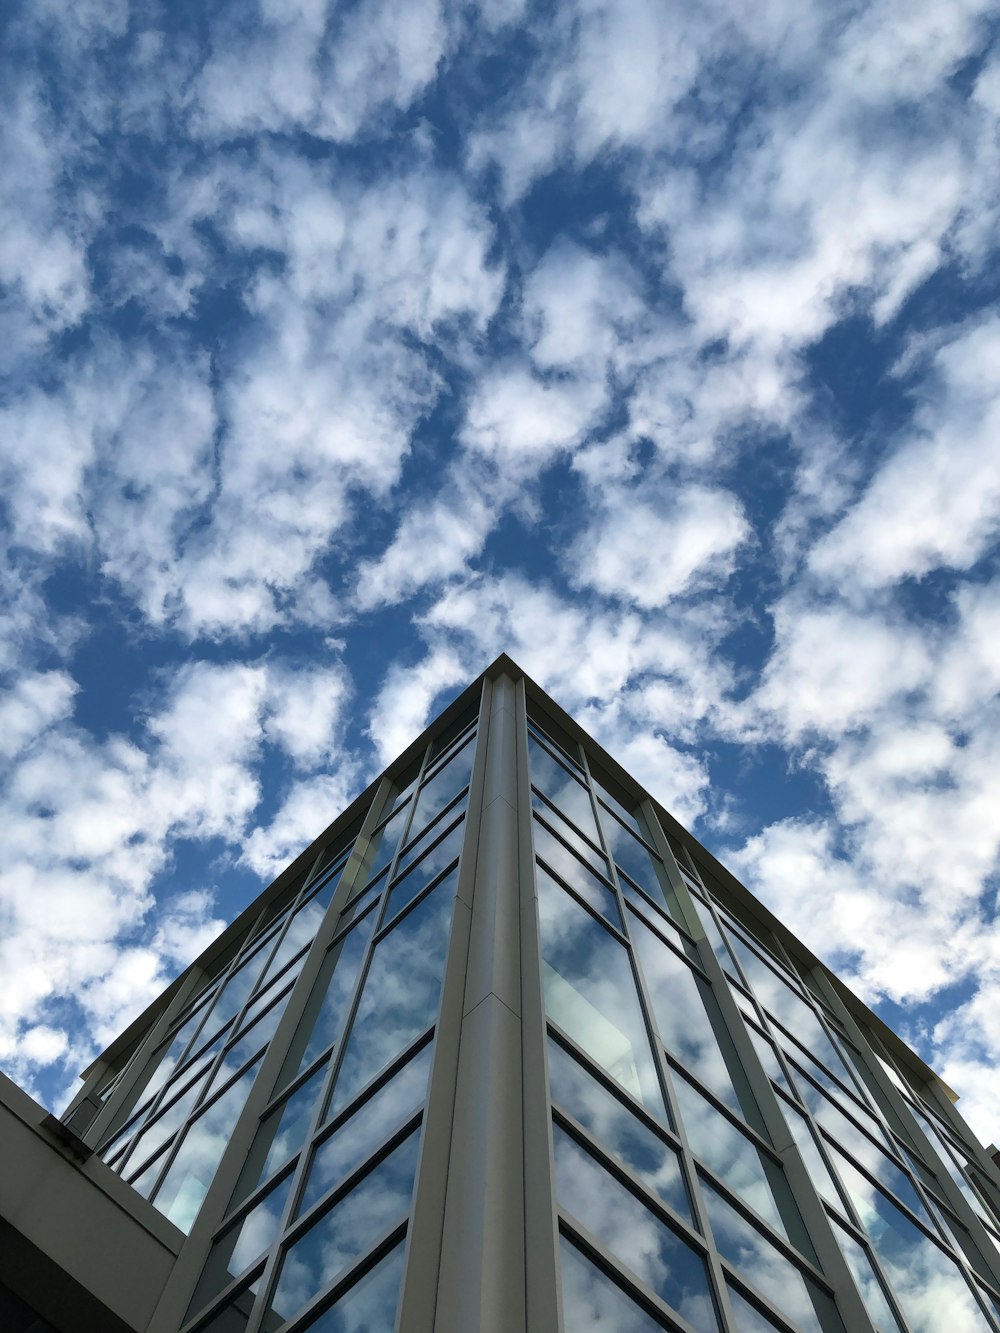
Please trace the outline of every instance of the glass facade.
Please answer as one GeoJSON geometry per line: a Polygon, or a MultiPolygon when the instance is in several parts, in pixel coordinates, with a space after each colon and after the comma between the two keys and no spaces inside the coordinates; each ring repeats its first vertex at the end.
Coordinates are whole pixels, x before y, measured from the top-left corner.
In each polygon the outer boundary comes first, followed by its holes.
{"type": "Polygon", "coordinates": [[[1000,1177],[929,1072],[508,661],[502,658],[249,912],[94,1071],[67,1120],[95,1108],[87,1138],[105,1163],[187,1236],[148,1333],[453,1329],[459,1308],[463,1326],[606,1333],[636,1330],[815,1333],[1000,1333],[1000,1177]]]}

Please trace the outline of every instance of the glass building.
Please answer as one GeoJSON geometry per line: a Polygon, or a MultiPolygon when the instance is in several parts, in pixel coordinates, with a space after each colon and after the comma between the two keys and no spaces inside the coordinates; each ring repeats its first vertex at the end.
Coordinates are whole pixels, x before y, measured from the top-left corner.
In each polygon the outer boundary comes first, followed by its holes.
{"type": "MultiPolygon", "coordinates": [[[[61,1247],[28,1237],[36,1273],[64,1271],[112,1316],[102,1327],[145,1333],[432,1333],[762,1333],[996,1333],[1000,1328],[1000,1172],[962,1121],[943,1082],[506,657],[499,658],[93,1065],[62,1121],[35,1124],[64,1173],[44,1208],[73,1212],[61,1247]],[[133,1293],[114,1304],[116,1275],[97,1270],[124,1227],[118,1280],[133,1293]],[[119,1220],[87,1223],[98,1194],[119,1220]],[[72,1266],[82,1227],[96,1257],[72,1266]],[[74,1178],[92,1194],[59,1204],[74,1178]]],[[[6,1276],[11,1328],[79,1333],[64,1305],[6,1276]]]]}

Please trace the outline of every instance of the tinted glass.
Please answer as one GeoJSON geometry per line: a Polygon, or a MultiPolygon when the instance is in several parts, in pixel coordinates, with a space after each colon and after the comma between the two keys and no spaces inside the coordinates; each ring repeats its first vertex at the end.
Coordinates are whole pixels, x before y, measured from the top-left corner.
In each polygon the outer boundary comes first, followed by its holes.
{"type": "Polygon", "coordinates": [[[701,1256],[569,1135],[555,1125],[554,1136],[557,1197],[560,1206],[576,1218],[622,1262],[697,1328],[717,1328],[709,1289],[706,1265],[701,1256]]]}
{"type": "Polygon", "coordinates": [[[347,1105],[366,1083],[395,1058],[436,1020],[453,909],[456,875],[454,871],[400,921],[377,943],[346,1046],[334,1093],[333,1108],[335,1113],[347,1105]]]}
{"type": "Polygon", "coordinates": [[[407,836],[412,839],[469,783],[475,751],[475,747],[470,740],[432,777],[422,787],[417,800],[412,823],[407,836]]]}
{"type": "Polygon", "coordinates": [[[305,1212],[351,1172],[359,1166],[382,1144],[392,1131],[417,1110],[425,1100],[433,1048],[430,1044],[425,1047],[316,1148],[309,1166],[303,1195],[295,1215],[305,1212]]]}
{"type": "Polygon", "coordinates": [[[259,1182],[264,1180],[299,1151],[308,1132],[327,1070],[327,1065],[323,1064],[283,1103],[263,1118],[234,1197],[234,1203],[243,1199],[256,1188],[259,1182]]]}
{"type": "Polygon", "coordinates": [[[835,1219],[832,1228],[872,1321],[879,1333],[902,1333],[866,1251],[835,1219]]]}
{"type": "Polygon", "coordinates": [[[751,1223],[707,1183],[703,1181],[703,1192],[715,1241],[720,1253],[784,1314],[810,1333],[819,1333],[823,1328],[814,1305],[814,1292],[800,1271],[751,1223]]]}
{"type": "Polygon", "coordinates": [[[178,1151],[153,1201],[156,1207],[183,1231],[188,1231],[194,1221],[220,1162],[235,1124],[244,1106],[259,1065],[259,1060],[191,1124],[184,1134],[178,1151]]]}
{"type": "Polygon", "coordinates": [[[678,1153],[638,1117],[631,1112],[556,1042],[549,1038],[549,1064],[550,1084],[553,1100],[572,1114],[590,1132],[603,1148],[625,1164],[672,1208],[690,1222],[691,1211],[678,1153]]]}
{"type": "Polygon", "coordinates": [[[288,1250],[283,1259],[272,1305],[281,1317],[288,1318],[338,1277],[358,1258],[365,1254],[395,1221],[408,1209],[416,1169],[418,1134],[414,1132],[366,1175],[313,1224],[288,1250]]]}
{"type": "MultiPolygon", "coordinates": [[[[427,849],[420,843],[414,850],[412,857],[421,856],[408,872],[396,881],[390,895],[387,919],[393,917],[418,895],[425,886],[458,857],[462,847],[465,829],[465,820],[461,820],[427,849]]],[[[402,870],[413,858],[408,854],[400,860],[398,869],[402,870]]],[[[443,830],[436,827],[433,833],[436,838],[443,830]]]]}
{"type": "Polygon", "coordinates": [[[404,1251],[401,1243],[370,1270],[331,1306],[303,1327],[313,1333],[372,1333],[376,1330],[389,1330],[393,1328],[402,1280],[404,1251]]]}
{"type": "Polygon", "coordinates": [[[643,1309],[603,1272],[586,1258],[568,1238],[560,1236],[560,1252],[564,1321],[566,1329],[578,1333],[656,1333],[664,1327],[643,1309]]]}
{"type": "Polygon", "coordinates": [[[294,1176],[290,1173],[243,1217],[234,1223],[214,1242],[188,1313],[193,1314],[225,1288],[231,1280],[245,1270],[270,1247],[277,1236],[283,1211],[294,1176]]]}
{"type": "MultiPolygon", "coordinates": [[[[588,870],[582,863],[573,858],[573,862],[567,868],[570,872],[566,877],[567,884],[597,912],[608,920],[621,932],[622,926],[621,917],[614,889],[588,870]]],[[[556,882],[545,867],[539,861],[536,865],[536,878],[539,883],[543,878],[555,888],[556,882]]],[[[536,848],[544,856],[544,841],[541,846],[536,836],[536,848]]],[[[536,824],[536,832],[544,833],[542,827],[536,824]]]]}
{"type": "Polygon", "coordinates": [[[347,1020],[349,1007],[375,921],[375,914],[371,913],[332,946],[325,957],[302,1019],[291,1047],[283,1076],[289,1080],[310,1065],[319,1055],[337,1041],[347,1020]]]}
{"type": "Polygon", "coordinates": [[[601,1067],[638,1100],[662,1116],[662,1099],[626,948],[547,876],[538,882],[538,906],[541,936],[546,1013],[601,1067]]]}
{"type": "Polygon", "coordinates": [[[542,746],[534,738],[529,736],[529,759],[532,781],[569,821],[595,842],[600,841],[587,788],[580,782],[542,746]]]}
{"type": "Polygon", "coordinates": [[[742,1109],[706,1008],[710,990],[685,962],[652,931],[633,915],[629,913],[629,928],[638,950],[659,1033],[668,1049],[694,1070],[702,1081],[726,1104],[738,1111],[742,1109]]]}

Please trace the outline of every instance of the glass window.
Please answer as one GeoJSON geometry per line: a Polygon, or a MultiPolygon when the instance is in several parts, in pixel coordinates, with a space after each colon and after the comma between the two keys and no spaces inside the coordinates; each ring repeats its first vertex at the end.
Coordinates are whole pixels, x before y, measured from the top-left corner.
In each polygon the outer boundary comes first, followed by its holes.
{"type": "Polygon", "coordinates": [[[567,820],[587,836],[591,842],[599,843],[599,836],[589,793],[585,785],[575,777],[533,739],[529,737],[529,753],[532,782],[567,820]]]}
{"type": "Polygon", "coordinates": [[[230,1225],[214,1242],[211,1249],[189,1309],[189,1315],[200,1309],[221,1292],[231,1280],[245,1271],[269,1248],[277,1237],[283,1212],[293,1179],[293,1173],[289,1173],[271,1191],[243,1216],[230,1225]]]}
{"type": "Polygon", "coordinates": [[[820,1197],[839,1209],[843,1209],[843,1203],[832,1176],[813,1138],[805,1117],[796,1108],[783,1098],[778,1098],[779,1105],[813,1185],[820,1197]]]}
{"type": "Polygon", "coordinates": [[[260,986],[262,990],[272,978],[276,977],[283,967],[315,938],[333,894],[335,881],[331,880],[328,885],[299,909],[293,916],[283,938],[261,977],[260,986]]]}
{"type": "Polygon", "coordinates": [[[598,1238],[610,1252],[699,1330],[717,1328],[705,1261],[700,1254],[599,1163],[570,1135],[556,1125],[554,1131],[556,1189],[559,1205],[598,1238]]]}
{"type": "Polygon", "coordinates": [[[423,785],[419,793],[408,837],[412,839],[435,818],[470,781],[475,749],[471,739],[423,785]]]}
{"type": "Polygon", "coordinates": [[[324,1063],[280,1105],[263,1117],[234,1196],[234,1205],[250,1194],[258,1185],[299,1151],[303,1144],[311,1124],[328,1066],[324,1063]]]}
{"type": "Polygon", "coordinates": [[[191,1122],[181,1138],[180,1146],[153,1200],[155,1206],[182,1230],[188,1232],[192,1226],[223,1155],[233,1129],[246,1101],[259,1066],[259,1060],[213,1103],[191,1122]]]}
{"type": "Polygon", "coordinates": [[[346,1045],[334,1092],[332,1109],[334,1114],[349,1104],[363,1087],[436,1021],[451,923],[457,875],[455,870],[378,940],[346,1045]]]}
{"type": "Polygon", "coordinates": [[[612,793],[606,783],[600,780],[592,768],[591,779],[596,792],[601,801],[633,832],[649,841],[648,832],[637,816],[632,802],[620,800],[612,793]]]}
{"type": "Polygon", "coordinates": [[[663,1112],[663,1102],[628,954],[626,948],[554,881],[545,876],[538,881],[538,906],[542,946],[544,997],[547,1014],[596,1062],[633,1096],[660,1116],[663,1112]]]}
{"type": "Polygon", "coordinates": [[[779,1326],[746,1297],[731,1283],[727,1283],[729,1297],[734,1316],[737,1333],[777,1333],[779,1326]]]}
{"type": "MultiPolygon", "coordinates": [[[[616,896],[611,885],[606,883],[593,874],[580,862],[576,862],[574,857],[575,864],[569,867],[572,873],[567,879],[567,883],[591,907],[620,931],[622,930],[621,917],[616,896]]],[[[536,865],[536,879],[539,883],[543,879],[557,887],[557,882],[540,861],[536,865]]],[[[541,831],[541,825],[536,825],[536,831],[541,831]]]]}
{"type": "Polygon", "coordinates": [[[404,1252],[403,1245],[399,1244],[314,1320],[302,1327],[312,1333],[372,1333],[376,1330],[390,1330],[394,1327],[396,1310],[402,1281],[404,1252]]]}
{"type": "Polygon", "coordinates": [[[551,1036],[548,1043],[550,1086],[553,1100],[571,1114],[590,1132],[603,1148],[623,1163],[667,1204],[690,1223],[692,1219],[690,1204],[678,1153],[595,1078],[551,1036]]]}
{"type": "MultiPolygon", "coordinates": [[[[422,856],[402,878],[398,878],[390,892],[388,917],[394,916],[416,897],[427,884],[458,857],[462,847],[465,830],[465,819],[461,819],[429,849],[423,845],[417,845],[413,854],[422,856]]],[[[414,860],[409,853],[402,858],[397,868],[401,871],[414,860]]]]}
{"type": "Polygon", "coordinates": [[[296,1217],[305,1212],[376,1151],[397,1127],[418,1110],[425,1100],[432,1056],[433,1045],[429,1042],[405,1066],[363,1103],[325,1139],[315,1148],[307,1173],[304,1193],[296,1209],[296,1217]]]}
{"type": "Polygon", "coordinates": [[[260,949],[228,977],[206,1022],[206,1030],[216,1031],[240,1012],[247,1000],[259,975],[267,956],[267,949],[260,949]]]}
{"type": "Polygon", "coordinates": [[[373,837],[368,854],[370,859],[367,878],[372,881],[391,861],[405,826],[411,807],[407,804],[400,807],[373,837]]]}
{"type": "Polygon", "coordinates": [[[655,857],[634,837],[614,819],[606,816],[604,823],[608,846],[615,864],[658,905],[672,915],[672,906],[665,894],[663,884],[664,870],[659,858],[655,857]]]}
{"type": "Polygon", "coordinates": [[[588,1259],[567,1237],[560,1235],[560,1252],[564,1321],[567,1332],[578,1333],[657,1333],[663,1326],[632,1299],[608,1276],[588,1259]]]}
{"type": "Polygon", "coordinates": [[[254,1055],[266,1048],[274,1034],[287,1002],[289,991],[256,1022],[242,1033],[229,1047],[212,1076],[206,1092],[206,1097],[219,1088],[234,1075],[254,1055]]]}
{"type": "Polygon", "coordinates": [[[408,1209],[416,1170],[419,1135],[415,1130],[323,1214],[289,1247],[282,1260],[272,1305],[280,1318],[290,1318],[310,1300],[339,1277],[356,1260],[365,1254],[408,1209]]]}
{"type": "Polygon", "coordinates": [[[839,1221],[834,1218],[832,1223],[835,1236],[841,1249],[869,1315],[878,1333],[903,1333],[893,1313],[866,1249],[855,1239],[839,1221]]]}
{"type": "Polygon", "coordinates": [[[629,929],[638,951],[650,997],[659,1034],[669,1050],[687,1064],[721,1101],[742,1114],[742,1108],[706,1006],[707,1001],[715,1002],[708,985],[665,943],[637,917],[629,912],[629,929]]]}
{"type": "Polygon", "coordinates": [[[816,1306],[829,1304],[829,1300],[759,1230],[704,1180],[702,1188],[716,1245],[720,1253],[753,1286],[780,1311],[810,1333],[821,1333],[822,1329],[843,1329],[838,1317],[834,1320],[827,1314],[826,1322],[821,1321],[816,1306]]]}
{"type": "Polygon", "coordinates": [[[338,1040],[348,1016],[349,1007],[375,921],[375,913],[371,912],[330,947],[323,961],[304,1013],[290,1047],[279,1085],[301,1072],[338,1040]]]}
{"type": "Polygon", "coordinates": [[[199,1098],[205,1082],[205,1071],[170,1105],[164,1109],[158,1117],[150,1122],[137,1138],[129,1159],[128,1171],[134,1169],[158,1151],[187,1119],[199,1098]]]}
{"type": "Polygon", "coordinates": [[[691,1149],[728,1187],[781,1234],[787,1238],[788,1232],[775,1196],[776,1190],[782,1197],[782,1206],[785,1212],[794,1207],[788,1193],[782,1170],[739,1129],[711,1104],[688,1080],[678,1074],[674,1080],[674,1086],[691,1149]]]}
{"type": "Polygon", "coordinates": [[[240,1292],[235,1295],[207,1322],[199,1325],[197,1333],[244,1333],[248,1325],[254,1297],[259,1285],[259,1280],[246,1285],[240,1292]]]}
{"type": "MultiPolygon", "coordinates": [[[[555,873],[575,888],[580,884],[587,885],[595,874],[594,866],[599,868],[604,881],[611,883],[607,864],[604,858],[588,851],[583,860],[558,839],[546,824],[537,818],[533,822],[533,835],[535,851],[555,873]]],[[[563,825],[560,831],[568,834],[568,828],[563,825]]],[[[583,846],[582,840],[577,839],[578,845],[583,846]]],[[[585,888],[581,893],[586,897],[587,893],[585,888]]]]}
{"type": "Polygon", "coordinates": [[[944,1328],[950,1333],[987,1333],[989,1325],[954,1261],[892,1202],[880,1189],[857,1171],[840,1154],[835,1153],[835,1164],[906,1318],[916,1333],[939,1333],[944,1328]]]}

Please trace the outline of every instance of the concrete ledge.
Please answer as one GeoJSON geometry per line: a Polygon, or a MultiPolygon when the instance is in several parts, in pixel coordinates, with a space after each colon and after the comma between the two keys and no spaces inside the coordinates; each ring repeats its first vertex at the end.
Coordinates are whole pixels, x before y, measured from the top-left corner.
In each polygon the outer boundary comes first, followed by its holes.
{"type": "Polygon", "coordinates": [[[53,1126],[50,1114],[7,1077],[0,1073],[0,1281],[62,1333],[143,1333],[185,1237],[181,1232],[95,1156],[81,1157],[75,1137],[53,1126]]]}

